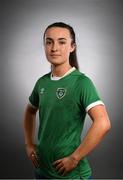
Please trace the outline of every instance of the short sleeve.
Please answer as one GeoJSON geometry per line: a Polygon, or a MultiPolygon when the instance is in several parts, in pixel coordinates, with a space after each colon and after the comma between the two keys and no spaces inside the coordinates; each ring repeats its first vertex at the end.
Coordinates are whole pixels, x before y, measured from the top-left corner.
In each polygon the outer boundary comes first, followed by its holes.
{"type": "Polygon", "coordinates": [[[38,108],[39,104],[39,99],[38,86],[38,80],[35,84],[35,85],[30,96],[29,97],[29,103],[33,106],[31,107],[38,108]]]}
{"type": "Polygon", "coordinates": [[[93,107],[100,104],[104,105],[104,104],[101,99],[98,93],[96,88],[91,79],[86,76],[82,79],[81,96],[81,100],[82,104],[84,107],[87,113],[92,107],[93,107]]]}

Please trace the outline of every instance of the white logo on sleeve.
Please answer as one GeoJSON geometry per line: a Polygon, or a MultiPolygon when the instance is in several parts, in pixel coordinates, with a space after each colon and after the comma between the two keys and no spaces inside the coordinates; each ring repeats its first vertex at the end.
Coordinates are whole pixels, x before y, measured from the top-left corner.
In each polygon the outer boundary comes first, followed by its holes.
{"type": "Polygon", "coordinates": [[[64,88],[58,88],[56,92],[56,95],[58,99],[62,99],[66,94],[66,91],[68,91],[64,88]]]}
{"type": "Polygon", "coordinates": [[[40,94],[43,94],[45,90],[46,89],[42,88],[41,87],[40,94]]]}

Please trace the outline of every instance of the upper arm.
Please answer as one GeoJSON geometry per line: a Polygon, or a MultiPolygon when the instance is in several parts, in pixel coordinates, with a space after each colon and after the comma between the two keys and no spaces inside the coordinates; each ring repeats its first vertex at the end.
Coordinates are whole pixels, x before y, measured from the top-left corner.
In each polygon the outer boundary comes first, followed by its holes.
{"type": "Polygon", "coordinates": [[[104,104],[101,99],[99,94],[94,84],[91,79],[86,76],[85,76],[81,79],[80,83],[79,88],[80,86],[80,98],[81,104],[87,113],[92,107],[96,107],[96,106],[101,104],[104,105],[104,104]]]}
{"type": "Polygon", "coordinates": [[[41,79],[37,80],[37,82],[36,82],[34,87],[30,95],[28,101],[29,99],[29,104],[30,108],[35,109],[37,110],[39,106],[39,87],[40,89],[39,84],[40,84],[39,80],[41,79]]]}
{"type": "Polygon", "coordinates": [[[106,107],[103,105],[99,105],[95,106],[88,111],[88,113],[93,122],[98,123],[103,123],[101,124],[107,127],[110,127],[111,126],[107,111],[106,112],[106,107]]]}
{"type": "Polygon", "coordinates": [[[28,103],[27,106],[27,111],[29,111],[31,113],[36,114],[38,110],[38,108],[37,108],[32,105],[30,104],[32,103],[28,103]]]}

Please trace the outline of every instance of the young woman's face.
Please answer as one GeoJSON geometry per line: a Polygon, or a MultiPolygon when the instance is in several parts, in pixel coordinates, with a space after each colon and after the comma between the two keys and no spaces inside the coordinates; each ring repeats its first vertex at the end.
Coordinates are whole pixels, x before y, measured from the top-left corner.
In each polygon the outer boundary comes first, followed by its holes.
{"type": "Polygon", "coordinates": [[[66,63],[68,61],[69,63],[69,56],[72,51],[74,51],[75,47],[76,46],[72,43],[71,43],[72,41],[69,30],[65,28],[55,27],[51,27],[53,28],[50,28],[46,31],[44,39],[44,43],[46,56],[49,62],[54,65],[58,65],[66,63]]]}

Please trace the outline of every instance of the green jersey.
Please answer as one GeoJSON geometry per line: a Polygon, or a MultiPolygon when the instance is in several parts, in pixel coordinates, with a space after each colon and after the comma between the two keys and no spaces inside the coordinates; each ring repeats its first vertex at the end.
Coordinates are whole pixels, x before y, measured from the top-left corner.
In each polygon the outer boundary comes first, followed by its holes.
{"type": "Polygon", "coordinates": [[[81,143],[81,135],[83,127],[86,114],[89,109],[98,104],[103,104],[99,96],[93,83],[87,76],[75,69],[74,71],[57,81],[51,80],[51,72],[38,79],[32,92],[29,98],[30,103],[35,107],[39,107],[39,126],[38,137],[37,152],[39,157],[40,163],[40,167],[36,170],[39,174],[48,177],[46,178],[63,179],[76,179],[81,177],[84,178],[88,178],[91,174],[91,170],[90,166],[86,157],[80,160],[76,168],[70,172],[63,176],[58,173],[52,163],[57,160],[65,157],[69,155],[74,152],[81,143]]]}

